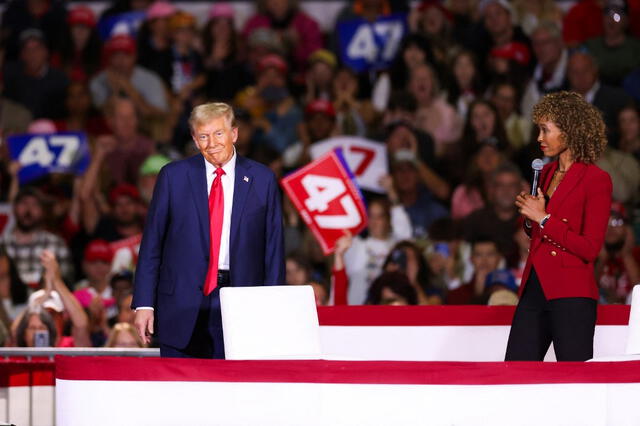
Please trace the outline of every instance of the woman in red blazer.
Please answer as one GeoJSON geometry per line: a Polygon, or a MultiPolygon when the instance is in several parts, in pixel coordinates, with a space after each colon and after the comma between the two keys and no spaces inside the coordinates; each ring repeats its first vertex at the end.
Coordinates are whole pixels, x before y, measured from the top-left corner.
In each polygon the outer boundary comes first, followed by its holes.
{"type": "Polygon", "coordinates": [[[606,146],[605,128],[600,112],[574,92],[560,92],[547,95],[534,107],[533,118],[540,130],[538,141],[545,156],[557,158],[543,168],[537,197],[522,192],[515,202],[529,225],[530,243],[529,254],[523,274],[519,303],[514,316],[506,352],[506,360],[543,360],[549,346],[553,341],[557,361],[582,361],[592,358],[598,291],[594,275],[594,262],[602,247],[610,212],[612,185],[609,175],[594,164],[606,146]]]}

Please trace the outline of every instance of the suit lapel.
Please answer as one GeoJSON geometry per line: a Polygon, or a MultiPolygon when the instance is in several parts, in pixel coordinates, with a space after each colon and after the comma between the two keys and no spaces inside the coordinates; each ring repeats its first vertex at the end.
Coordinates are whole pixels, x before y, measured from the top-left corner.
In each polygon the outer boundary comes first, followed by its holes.
{"type": "Polygon", "coordinates": [[[251,166],[247,160],[240,156],[237,156],[236,163],[234,188],[230,235],[230,245],[233,246],[237,235],[241,218],[249,191],[253,182],[253,177],[250,173],[251,166]]]}
{"type": "Polygon", "coordinates": [[[208,194],[207,186],[206,171],[203,156],[200,154],[190,158],[190,166],[188,176],[195,206],[201,229],[201,234],[204,238],[206,245],[205,249],[208,252],[210,228],[209,219],[208,194]]]}
{"type": "Polygon", "coordinates": [[[573,189],[581,180],[586,170],[586,166],[584,163],[574,162],[571,166],[551,197],[549,203],[549,211],[554,212],[558,209],[566,197],[570,194],[573,189]]]}

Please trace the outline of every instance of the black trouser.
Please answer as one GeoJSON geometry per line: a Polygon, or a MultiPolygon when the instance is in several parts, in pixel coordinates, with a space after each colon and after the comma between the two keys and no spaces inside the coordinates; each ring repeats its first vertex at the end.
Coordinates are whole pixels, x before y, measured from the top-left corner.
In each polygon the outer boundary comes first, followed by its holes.
{"type": "Polygon", "coordinates": [[[593,340],[596,320],[597,302],[593,299],[581,297],[555,299],[548,301],[545,297],[535,270],[532,268],[524,292],[515,312],[508,341],[505,361],[542,361],[548,349],[551,342],[553,343],[557,361],[584,361],[593,358],[593,340]]]}
{"type": "Polygon", "coordinates": [[[171,346],[160,344],[161,357],[176,358],[205,358],[224,359],[224,346],[223,342],[219,292],[221,287],[230,286],[229,271],[219,271],[218,276],[218,284],[215,290],[208,295],[203,297],[193,333],[190,341],[186,347],[182,349],[175,348],[171,346]]]}

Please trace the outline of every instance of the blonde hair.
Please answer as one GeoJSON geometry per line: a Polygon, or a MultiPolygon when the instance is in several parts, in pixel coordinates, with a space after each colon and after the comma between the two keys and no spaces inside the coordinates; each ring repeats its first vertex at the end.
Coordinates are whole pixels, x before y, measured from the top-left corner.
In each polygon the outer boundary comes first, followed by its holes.
{"type": "Polygon", "coordinates": [[[232,107],[226,103],[216,102],[212,102],[199,105],[193,108],[188,121],[189,122],[190,130],[193,132],[196,126],[200,125],[214,119],[225,117],[230,127],[235,129],[236,125],[235,115],[232,107]]]}
{"type": "Polygon", "coordinates": [[[139,348],[145,348],[146,346],[141,339],[134,327],[129,323],[121,322],[115,324],[111,332],[107,341],[104,346],[107,347],[115,347],[118,336],[121,332],[128,333],[133,336],[139,348]]]}

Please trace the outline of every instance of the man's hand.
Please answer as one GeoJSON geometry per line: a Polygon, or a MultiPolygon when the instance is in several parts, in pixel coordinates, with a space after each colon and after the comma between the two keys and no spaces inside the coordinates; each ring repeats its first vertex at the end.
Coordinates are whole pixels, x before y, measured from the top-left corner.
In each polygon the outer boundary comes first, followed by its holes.
{"type": "Polygon", "coordinates": [[[153,328],[154,318],[154,311],[150,309],[140,309],[136,311],[135,316],[134,324],[137,331],[140,337],[144,344],[148,345],[151,341],[151,337],[154,332],[153,328]]]}

